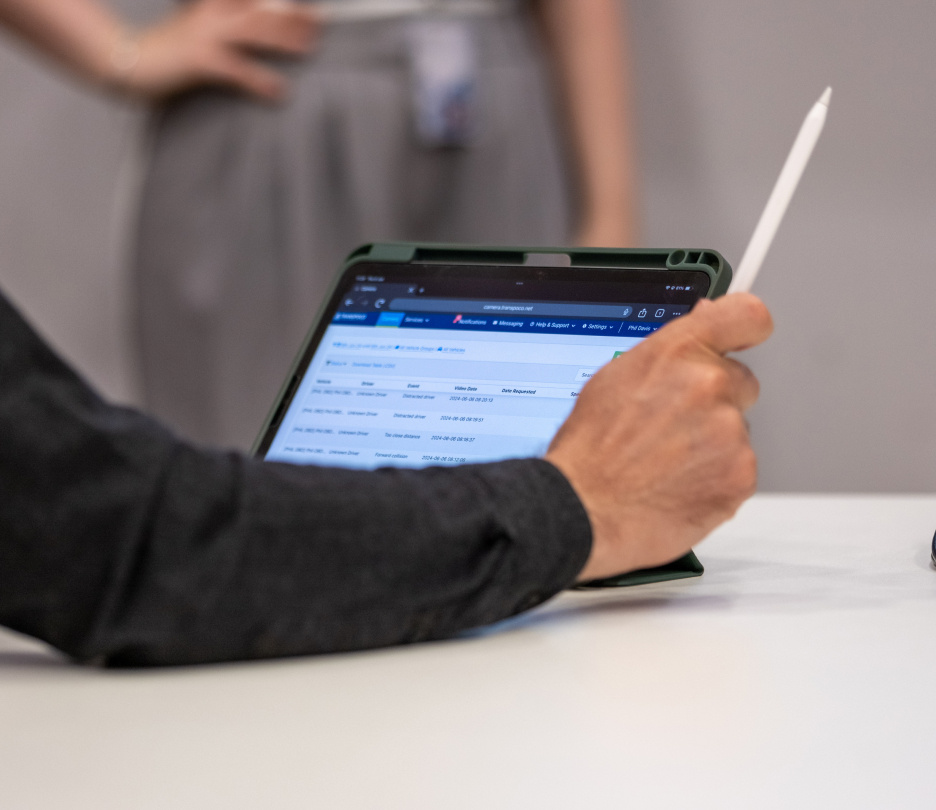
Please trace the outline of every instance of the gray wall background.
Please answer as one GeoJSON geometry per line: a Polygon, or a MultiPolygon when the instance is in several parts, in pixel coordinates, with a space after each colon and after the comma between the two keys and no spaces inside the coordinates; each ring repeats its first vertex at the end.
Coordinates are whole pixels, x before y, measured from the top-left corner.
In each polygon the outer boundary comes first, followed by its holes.
{"type": "MultiPolygon", "coordinates": [[[[936,4],[927,0],[694,0],[630,0],[630,34],[637,85],[647,245],[713,247],[737,264],[803,116],[828,83],[835,89],[827,128],[755,289],[774,310],[776,337],[746,357],[762,381],[762,400],[751,417],[764,490],[829,491],[936,491],[936,338],[930,322],[936,296],[936,119],[932,87],[936,86],[936,4]]],[[[130,180],[125,169],[139,133],[140,113],[76,87],[5,39],[0,42],[0,282],[62,352],[111,397],[133,402],[138,391],[127,341],[127,283],[121,259],[130,180]]],[[[122,0],[117,5],[137,20],[154,17],[168,4],[149,0],[122,0]]]]}

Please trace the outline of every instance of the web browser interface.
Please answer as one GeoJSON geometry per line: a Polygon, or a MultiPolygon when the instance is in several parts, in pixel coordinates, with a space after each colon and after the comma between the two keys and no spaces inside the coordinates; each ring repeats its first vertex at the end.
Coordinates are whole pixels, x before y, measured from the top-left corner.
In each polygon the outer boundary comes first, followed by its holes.
{"type": "Polygon", "coordinates": [[[598,369],[689,309],[707,291],[709,280],[705,273],[627,270],[543,270],[520,279],[492,278],[490,268],[471,270],[455,266],[403,279],[371,272],[351,276],[334,300],[319,340],[313,342],[279,425],[261,453],[268,460],[370,469],[383,466],[416,467],[459,464],[543,455],[556,431],[570,413],[581,390],[598,369]]]}

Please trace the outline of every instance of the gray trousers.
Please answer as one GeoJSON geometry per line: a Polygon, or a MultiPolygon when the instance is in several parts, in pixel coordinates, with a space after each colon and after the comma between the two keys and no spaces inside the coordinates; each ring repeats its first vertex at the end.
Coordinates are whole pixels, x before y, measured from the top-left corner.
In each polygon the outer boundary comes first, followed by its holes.
{"type": "Polygon", "coordinates": [[[427,149],[414,138],[405,23],[338,23],[326,30],[314,54],[305,60],[280,64],[291,80],[289,102],[274,107],[226,91],[200,91],[175,100],[154,115],[134,251],[138,335],[147,406],[190,439],[245,448],[252,442],[342,258],[361,242],[392,239],[504,244],[562,244],[569,239],[571,215],[565,156],[543,55],[527,16],[520,12],[473,20],[480,56],[481,134],[477,144],[467,148],[427,149]]]}

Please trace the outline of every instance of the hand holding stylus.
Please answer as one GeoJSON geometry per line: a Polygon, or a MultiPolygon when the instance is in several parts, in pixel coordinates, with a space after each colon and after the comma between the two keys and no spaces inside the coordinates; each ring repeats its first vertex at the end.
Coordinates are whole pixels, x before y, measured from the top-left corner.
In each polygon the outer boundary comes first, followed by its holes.
{"type": "Polygon", "coordinates": [[[748,367],[725,355],[766,341],[773,328],[767,307],[755,297],[747,294],[700,301],[690,314],[678,318],[600,370],[582,390],[571,415],[557,433],[545,457],[565,475],[587,510],[593,531],[592,552],[579,580],[590,580],[663,564],[679,558],[734,512],[756,487],[756,461],[743,415],[758,399],[758,383],[748,367]]]}

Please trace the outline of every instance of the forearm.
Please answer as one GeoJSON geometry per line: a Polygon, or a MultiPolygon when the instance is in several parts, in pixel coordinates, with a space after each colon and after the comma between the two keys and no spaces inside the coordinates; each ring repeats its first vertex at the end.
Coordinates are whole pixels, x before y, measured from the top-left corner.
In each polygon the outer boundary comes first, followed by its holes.
{"type": "Polygon", "coordinates": [[[85,80],[97,83],[110,83],[115,72],[120,69],[121,50],[126,34],[125,26],[109,9],[94,0],[0,0],[0,22],[37,49],[65,66],[85,80]]]}
{"type": "Polygon", "coordinates": [[[546,461],[532,460],[434,470],[365,472],[274,464],[190,448],[143,415],[106,405],[54,356],[0,295],[0,624],[42,639],[78,659],[130,664],[192,663],[350,650],[450,636],[467,628],[491,623],[538,604],[574,581],[590,551],[590,526],[582,505],[560,472],[546,461]]]}
{"type": "Polygon", "coordinates": [[[544,461],[531,461],[420,471],[385,470],[377,473],[297,467],[226,460],[220,472],[214,460],[191,454],[179,460],[169,481],[174,493],[153,520],[148,550],[121,565],[139,572],[134,596],[140,607],[111,615],[103,654],[116,663],[181,663],[354,650],[449,637],[465,629],[490,624],[537,605],[574,582],[589,553],[589,524],[578,499],[558,471],[544,461]],[[206,480],[226,481],[216,500],[206,499],[206,480]],[[203,512],[196,519],[172,505],[179,497],[203,512]]]}
{"type": "Polygon", "coordinates": [[[104,479],[102,490],[112,493],[105,508],[93,498],[81,505],[76,491],[58,494],[70,509],[37,532],[19,524],[20,557],[6,562],[4,589],[0,602],[0,622],[49,642],[78,659],[123,664],[184,664],[354,650],[449,637],[469,628],[490,624],[539,604],[574,582],[588,555],[588,520],[579,502],[557,470],[545,462],[529,461],[454,470],[359,472],[267,465],[180,447],[156,478],[142,477],[144,484],[137,492],[128,469],[125,473],[125,501],[118,497],[120,481],[104,479]]]}
{"type": "Polygon", "coordinates": [[[637,244],[638,238],[638,219],[635,188],[634,145],[630,72],[623,46],[624,23],[620,0],[539,0],[535,5],[553,57],[555,77],[568,124],[568,132],[576,166],[581,204],[581,230],[616,238],[621,245],[637,244]]]}

